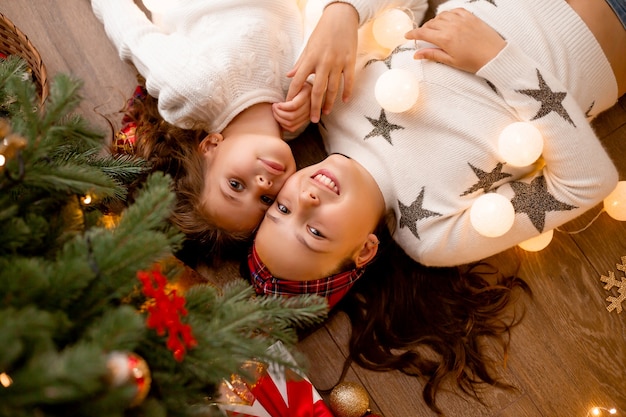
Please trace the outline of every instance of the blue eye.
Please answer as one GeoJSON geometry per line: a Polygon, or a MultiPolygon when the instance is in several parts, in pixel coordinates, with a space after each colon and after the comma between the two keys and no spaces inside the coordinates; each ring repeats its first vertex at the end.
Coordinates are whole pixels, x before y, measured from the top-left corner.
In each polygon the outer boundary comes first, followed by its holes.
{"type": "Polygon", "coordinates": [[[272,197],[264,195],[262,195],[260,199],[262,203],[268,206],[273,205],[271,204],[275,201],[274,200],[272,197]]]}
{"type": "Polygon", "coordinates": [[[232,179],[228,182],[231,188],[236,191],[241,191],[244,189],[244,185],[239,181],[232,179]]]}
{"type": "Polygon", "coordinates": [[[276,205],[277,210],[284,214],[289,214],[290,212],[290,210],[284,205],[280,203],[277,203],[277,207],[276,205]]]}

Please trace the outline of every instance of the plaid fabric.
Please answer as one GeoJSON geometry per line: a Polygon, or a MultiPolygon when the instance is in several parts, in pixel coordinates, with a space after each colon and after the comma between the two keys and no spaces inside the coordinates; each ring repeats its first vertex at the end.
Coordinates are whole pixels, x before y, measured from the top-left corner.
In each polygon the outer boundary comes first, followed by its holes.
{"type": "Polygon", "coordinates": [[[267,295],[292,296],[306,294],[316,294],[327,299],[328,304],[331,309],[337,304],[361,276],[364,272],[365,268],[357,268],[316,280],[304,281],[292,281],[274,277],[260,259],[253,244],[249,252],[248,259],[248,264],[250,271],[252,284],[257,294],[262,295],[267,295]]]}

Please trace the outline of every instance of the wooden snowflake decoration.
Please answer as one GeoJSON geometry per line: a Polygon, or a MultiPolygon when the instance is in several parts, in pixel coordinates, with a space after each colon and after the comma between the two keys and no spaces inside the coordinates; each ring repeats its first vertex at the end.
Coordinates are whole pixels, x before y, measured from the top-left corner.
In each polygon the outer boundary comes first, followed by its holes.
{"type": "MultiPolygon", "coordinates": [[[[614,287],[617,288],[617,292],[618,296],[610,295],[606,299],[610,304],[606,307],[609,312],[616,310],[616,313],[621,313],[623,309],[622,304],[626,299],[626,277],[621,277],[620,280],[616,279],[614,272],[610,271],[608,276],[601,275],[600,280],[606,284],[604,287],[605,290],[610,290],[614,287]]],[[[626,256],[621,256],[621,264],[616,264],[616,268],[622,272],[626,272],[626,256]]]]}

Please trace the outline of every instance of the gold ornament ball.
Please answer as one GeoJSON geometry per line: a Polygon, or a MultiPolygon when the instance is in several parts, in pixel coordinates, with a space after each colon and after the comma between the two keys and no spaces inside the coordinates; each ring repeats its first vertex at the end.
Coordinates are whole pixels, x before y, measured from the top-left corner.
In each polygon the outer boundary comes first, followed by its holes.
{"type": "Polygon", "coordinates": [[[114,351],[108,354],[107,362],[107,366],[109,370],[109,383],[114,387],[118,387],[124,385],[131,385],[136,388],[136,392],[129,405],[131,407],[141,404],[148,394],[150,389],[152,379],[149,367],[145,360],[140,356],[132,352],[114,351]]]}
{"type": "Polygon", "coordinates": [[[337,417],[363,417],[369,408],[369,396],[365,389],[357,383],[349,382],[342,382],[333,389],[330,394],[330,407],[337,417]]]}

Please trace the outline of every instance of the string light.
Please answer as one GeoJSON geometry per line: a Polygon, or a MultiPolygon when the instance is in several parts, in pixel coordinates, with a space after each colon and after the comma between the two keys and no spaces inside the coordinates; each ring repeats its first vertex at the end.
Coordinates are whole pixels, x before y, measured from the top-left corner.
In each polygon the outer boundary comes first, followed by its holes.
{"type": "Polygon", "coordinates": [[[587,416],[598,416],[603,415],[603,411],[607,412],[611,415],[616,415],[618,411],[614,408],[608,408],[596,406],[594,407],[593,407],[588,411],[587,416]]]}
{"type": "Polygon", "coordinates": [[[613,218],[619,221],[626,221],[626,181],[619,181],[615,189],[605,198],[603,202],[605,211],[613,218]]]}
{"type": "Polygon", "coordinates": [[[308,36],[313,31],[322,15],[325,6],[321,0],[308,0],[304,6],[305,26],[305,34],[308,36]]]}
{"type": "Polygon", "coordinates": [[[81,197],[81,203],[84,205],[90,205],[92,202],[92,196],[89,194],[84,195],[86,196],[81,197]]]}
{"type": "Polygon", "coordinates": [[[534,163],[540,157],[543,150],[543,138],[541,133],[534,125],[524,122],[516,122],[507,126],[501,133],[498,140],[498,146],[499,152],[504,161],[509,164],[518,167],[528,166],[534,163]]]}
{"type": "Polygon", "coordinates": [[[403,69],[392,69],[386,71],[378,77],[375,87],[375,97],[380,106],[388,112],[399,113],[406,111],[412,107],[418,99],[419,93],[419,83],[415,76],[410,71],[403,69]]]}
{"type": "Polygon", "coordinates": [[[553,238],[554,230],[550,230],[518,244],[519,247],[527,251],[532,252],[536,252],[542,250],[549,245],[553,238]]]}
{"type": "Polygon", "coordinates": [[[413,29],[413,21],[409,15],[402,10],[398,9],[389,9],[374,20],[372,28],[374,38],[380,45],[390,50],[403,43],[407,42],[407,40],[404,36],[405,33],[413,29]]]}
{"type": "Polygon", "coordinates": [[[482,235],[488,237],[498,237],[509,231],[513,224],[515,213],[512,203],[505,196],[495,193],[489,193],[481,196],[474,202],[470,210],[470,221],[475,230],[482,235]]]}
{"type": "Polygon", "coordinates": [[[3,372],[1,373],[0,374],[0,385],[1,385],[6,388],[12,385],[13,381],[11,377],[7,374],[3,372]]]}

